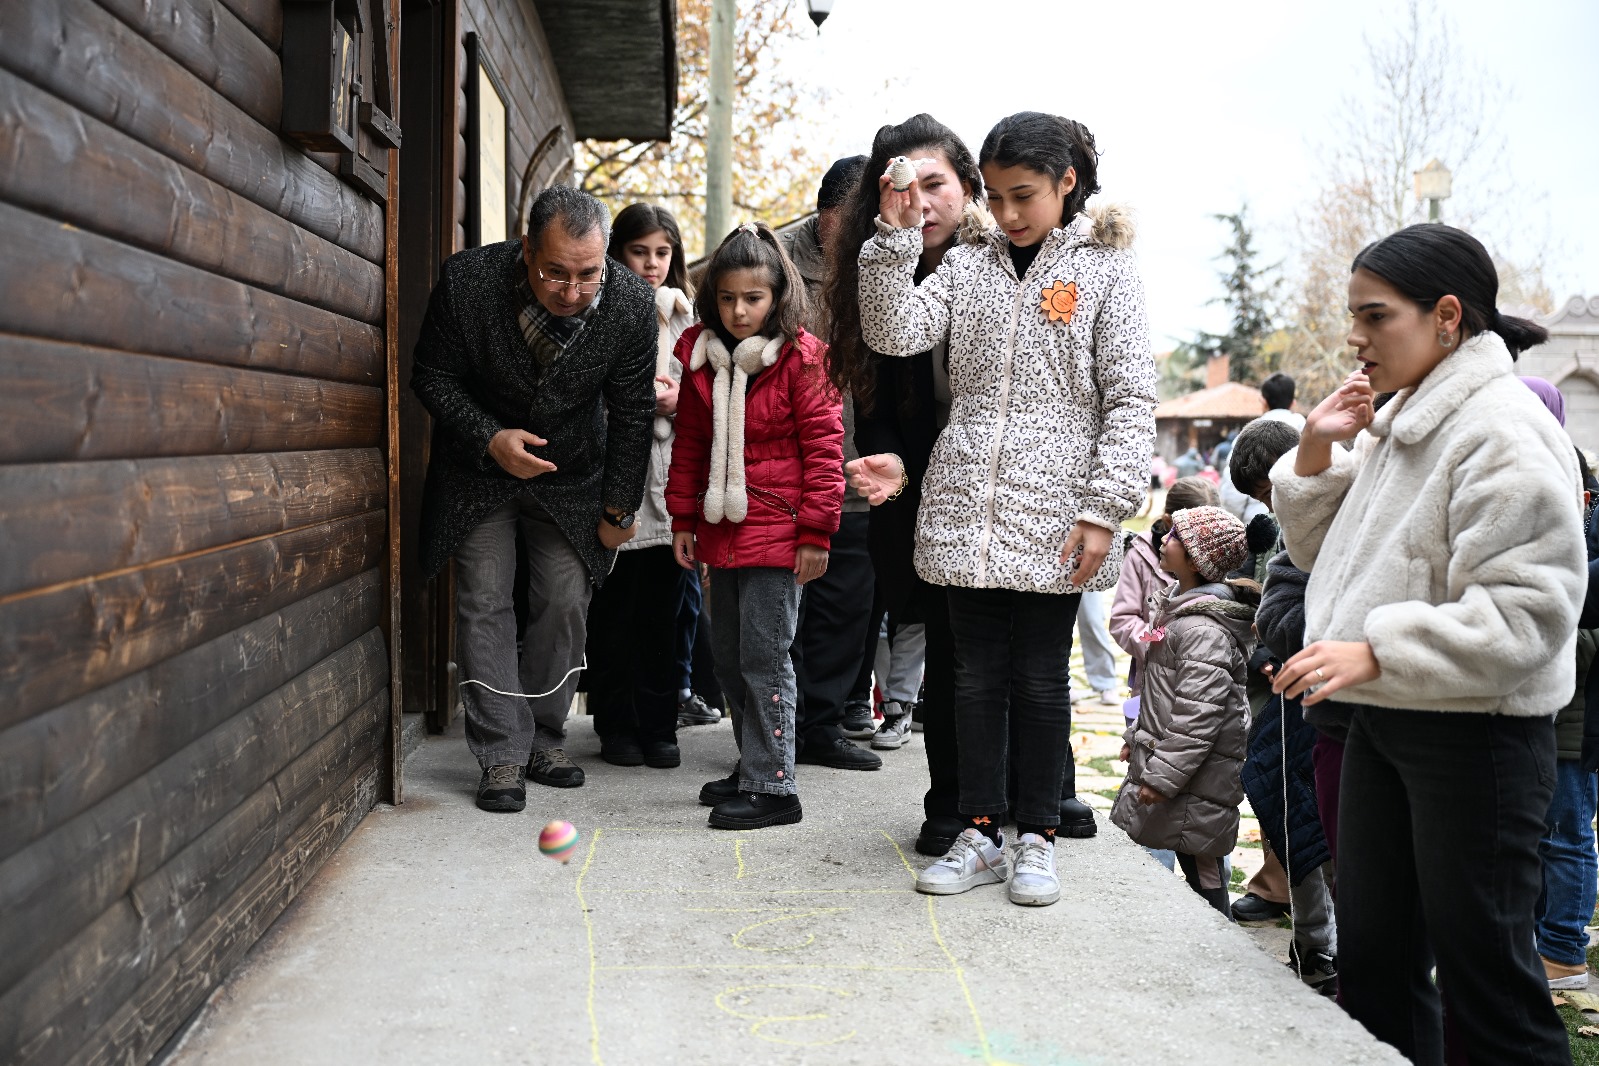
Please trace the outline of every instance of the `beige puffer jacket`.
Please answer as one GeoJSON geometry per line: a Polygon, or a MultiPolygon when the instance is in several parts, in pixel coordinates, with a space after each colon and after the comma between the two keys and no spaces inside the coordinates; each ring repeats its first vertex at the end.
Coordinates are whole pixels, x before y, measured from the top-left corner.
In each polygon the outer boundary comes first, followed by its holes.
{"type": "Polygon", "coordinates": [[[1110,816],[1138,844],[1205,857],[1222,857],[1235,848],[1243,791],[1240,776],[1246,754],[1250,715],[1246,692],[1247,665],[1255,642],[1251,628],[1259,598],[1257,591],[1217,583],[1204,585],[1177,596],[1175,582],[1151,598],[1151,616],[1156,622],[1146,656],[1139,716],[1123,737],[1131,749],[1128,772],[1110,816]],[[1147,806],[1138,801],[1138,785],[1145,783],[1169,799],[1147,806]]]}
{"type": "MultiPolygon", "coordinates": [[[[940,434],[923,484],[914,555],[917,571],[928,582],[974,588],[1002,588],[1060,594],[1071,591],[1072,571],[1058,560],[1070,528],[1079,518],[1117,533],[1143,502],[1153,442],[1156,379],[1140,277],[1131,251],[1132,223],[1124,208],[1090,206],[1067,226],[1050,232],[1024,278],[1016,278],[1006,236],[994,225],[978,244],[958,244],[918,287],[912,277],[922,250],[921,229],[881,229],[860,251],[860,308],[863,339],[872,350],[891,356],[912,356],[947,341],[953,403],[948,425],[940,434]]],[[[1122,538],[1113,536],[1111,553],[1086,588],[1102,591],[1117,584],[1122,538]]]]}

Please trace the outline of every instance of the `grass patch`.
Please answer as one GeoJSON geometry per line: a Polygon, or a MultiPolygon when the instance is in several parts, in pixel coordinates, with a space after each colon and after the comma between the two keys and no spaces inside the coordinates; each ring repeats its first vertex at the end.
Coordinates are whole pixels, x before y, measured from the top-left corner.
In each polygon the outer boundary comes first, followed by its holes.
{"type": "Polygon", "coordinates": [[[1599,1066],[1599,1038],[1585,1037],[1577,1035],[1577,1029],[1582,1026],[1593,1024],[1575,1007],[1561,1006],[1557,1010],[1567,1030],[1573,1066],[1599,1066]]]}
{"type": "Polygon", "coordinates": [[[1091,758],[1080,764],[1088,766],[1099,774],[1106,777],[1114,777],[1118,775],[1111,764],[1115,761],[1109,756],[1101,756],[1091,758]]]}
{"type": "Polygon", "coordinates": [[[1235,887],[1243,885],[1246,880],[1246,876],[1244,871],[1241,867],[1233,866],[1230,875],[1230,887],[1235,887]]]}

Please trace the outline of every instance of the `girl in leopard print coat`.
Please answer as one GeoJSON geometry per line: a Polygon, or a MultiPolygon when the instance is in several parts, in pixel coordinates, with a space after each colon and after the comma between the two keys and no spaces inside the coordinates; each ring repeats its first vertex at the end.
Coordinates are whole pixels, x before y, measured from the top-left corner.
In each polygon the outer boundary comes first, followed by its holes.
{"type": "MultiPolygon", "coordinates": [[[[1120,563],[1119,525],[1141,506],[1152,451],[1156,379],[1140,281],[1131,252],[1131,220],[1119,208],[1085,209],[1086,198],[1097,190],[1097,151],[1088,129],[1070,120],[1029,111],[1000,121],[984,141],[979,161],[996,225],[981,244],[957,246],[918,287],[912,280],[922,243],[918,186],[897,193],[884,175],[877,234],[861,248],[859,293],[862,336],[871,349],[889,356],[910,356],[947,340],[952,409],[925,476],[917,525],[916,568],[926,581],[947,586],[955,640],[960,746],[960,810],[972,826],[917,882],[922,892],[951,893],[1010,876],[997,826],[1007,808],[1006,754],[1015,716],[1015,819],[1021,842],[1009,895],[1017,903],[1047,904],[1059,897],[1052,849],[1071,724],[1067,664],[1080,592],[1114,587],[1120,563]]],[[[875,501],[894,491],[868,459],[857,462],[853,483],[875,501]]]]}

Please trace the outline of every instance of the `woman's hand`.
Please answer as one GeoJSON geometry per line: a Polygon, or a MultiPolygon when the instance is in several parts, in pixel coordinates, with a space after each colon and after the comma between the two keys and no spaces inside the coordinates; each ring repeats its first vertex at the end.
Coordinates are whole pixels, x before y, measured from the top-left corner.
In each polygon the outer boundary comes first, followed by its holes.
{"type": "Polygon", "coordinates": [[[1060,556],[1061,565],[1069,565],[1074,553],[1082,551],[1073,574],[1071,589],[1081,590],[1097,573],[1109,552],[1114,534],[1103,526],[1079,520],[1072,527],[1060,556]]]}
{"type": "Polygon", "coordinates": [[[814,545],[799,545],[796,551],[796,563],[794,569],[797,584],[802,586],[826,573],[830,552],[814,545]]]}
{"type": "Polygon", "coordinates": [[[894,192],[891,180],[886,172],[879,177],[880,189],[880,216],[885,223],[896,228],[920,228],[923,223],[923,205],[917,181],[913,181],[905,192],[894,192]]]}
{"type": "Polygon", "coordinates": [[[1168,801],[1168,797],[1154,789],[1146,784],[1139,784],[1137,791],[1137,800],[1144,805],[1151,805],[1168,801]]]}
{"type": "Polygon", "coordinates": [[[845,468],[852,488],[874,506],[879,505],[901,489],[905,482],[905,471],[901,458],[887,453],[879,453],[848,462],[845,468]]]}
{"type": "Polygon", "coordinates": [[[687,570],[693,571],[697,569],[696,551],[694,533],[686,531],[681,531],[673,533],[673,549],[674,557],[679,566],[687,570]]]}
{"type": "Polygon", "coordinates": [[[1305,478],[1325,471],[1332,463],[1331,448],[1335,443],[1352,439],[1371,424],[1375,413],[1375,394],[1364,372],[1357,370],[1346,378],[1342,385],[1325,399],[1307,416],[1295,462],[1295,473],[1305,478]]]}
{"type": "Polygon", "coordinates": [[[1121,747],[1118,760],[1124,763],[1128,762],[1130,758],[1131,749],[1129,744],[1125,743],[1121,747]]]}
{"type": "Polygon", "coordinates": [[[1289,698],[1303,698],[1303,705],[1310,706],[1319,703],[1341,689],[1375,680],[1381,676],[1381,669],[1368,642],[1316,641],[1290,659],[1276,672],[1272,685],[1273,692],[1289,698]]]}
{"type": "Polygon", "coordinates": [[[655,379],[657,386],[655,415],[669,417],[675,416],[679,395],[679,384],[668,375],[659,375],[655,379]]]}

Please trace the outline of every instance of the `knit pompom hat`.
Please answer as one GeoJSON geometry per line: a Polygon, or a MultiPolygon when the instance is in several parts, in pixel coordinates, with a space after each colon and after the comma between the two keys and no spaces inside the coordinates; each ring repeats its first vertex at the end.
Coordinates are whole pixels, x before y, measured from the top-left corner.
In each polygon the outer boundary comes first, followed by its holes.
{"type": "Polygon", "coordinates": [[[1208,581],[1220,581],[1244,563],[1248,556],[1246,528],[1240,520],[1228,511],[1214,506],[1202,506],[1182,510],[1172,516],[1172,533],[1176,535],[1200,575],[1208,581]]]}

